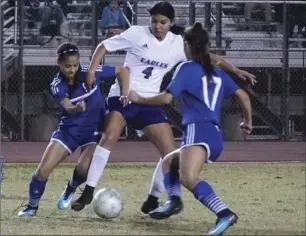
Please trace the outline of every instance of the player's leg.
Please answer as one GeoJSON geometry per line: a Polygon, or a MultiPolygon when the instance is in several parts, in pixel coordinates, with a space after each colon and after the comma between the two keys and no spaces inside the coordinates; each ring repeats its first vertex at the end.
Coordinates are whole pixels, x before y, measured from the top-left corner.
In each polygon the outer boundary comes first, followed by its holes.
{"type": "Polygon", "coordinates": [[[72,202],[71,207],[74,210],[79,211],[83,209],[87,205],[91,203],[96,185],[97,185],[103,173],[105,167],[108,161],[111,150],[116,143],[120,136],[126,124],[125,119],[121,113],[116,111],[111,111],[108,115],[106,122],[105,130],[102,135],[102,137],[99,143],[96,147],[93,156],[89,169],[87,178],[86,185],[81,195],[77,200],[72,202]]]}
{"type": "MultiPolygon", "coordinates": [[[[71,153],[71,149],[74,146],[69,146],[69,142],[64,143],[67,140],[62,137],[57,137],[62,139],[55,140],[51,140],[51,141],[46,148],[40,163],[32,177],[29,184],[29,201],[27,207],[19,212],[17,216],[35,216],[38,209],[39,203],[42,196],[45,190],[46,184],[49,176],[58,164],[64,160],[71,153]]],[[[55,132],[55,135],[61,136],[61,134],[55,132]]]]}
{"type": "MultiPolygon", "coordinates": [[[[147,110],[143,116],[147,116],[143,120],[146,120],[149,125],[145,126],[143,130],[146,136],[154,145],[158,150],[161,156],[163,157],[175,150],[175,146],[174,139],[171,127],[167,121],[166,116],[164,112],[161,108],[152,108],[147,110]]],[[[158,207],[158,200],[162,194],[165,190],[163,181],[164,177],[162,169],[162,159],[160,159],[154,171],[148,197],[141,207],[141,213],[147,214],[158,207]]]]}
{"type": "MultiPolygon", "coordinates": [[[[194,194],[195,198],[199,200],[203,205],[216,214],[218,218],[216,226],[209,232],[209,235],[220,235],[230,226],[236,222],[238,218],[235,213],[231,212],[214,191],[208,182],[200,179],[199,177],[202,169],[205,162],[213,162],[217,160],[221,153],[223,148],[223,138],[221,133],[217,127],[211,124],[198,125],[192,124],[184,132],[184,140],[185,146],[181,147],[180,160],[180,177],[182,185],[194,194]],[[205,129],[205,133],[201,131],[205,129]]],[[[156,218],[165,218],[165,216],[171,216],[178,202],[179,196],[172,190],[174,187],[174,181],[170,181],[171,175],[165,174],[165,184],[169,199],[166,204],[154,213],[150,214],[151,217],[156,218]]]]}
{"type": "Polygon", "coordinates": [[[76,167],[75,167],[72,175],[65,188],[58,201],[57,205],[60,210],[62,210],[68,207],[73,199],[74,194],[77,188],[81,185],[86,181],[88,171],[96,145],[95,139],[91,142],[87,143],[82,146],[81,147],[81,152],[76,167]]]}
{"type": "Polygon", "coordinates": [[[193,193],[195,198],[199,201],[217,216],[217,222],[214,228],[209,231],[208,235],[220,235],[228,228],[232,225],[237,222],[238,218],[236,214],[230,210],[215,192],[210,184],[206,181],[199,178],[203,165],[207,158],[208,154],[209,146],[193,146],[182,149],[180,160],[180,168],[181,182],[183,186],[193,193]]]}

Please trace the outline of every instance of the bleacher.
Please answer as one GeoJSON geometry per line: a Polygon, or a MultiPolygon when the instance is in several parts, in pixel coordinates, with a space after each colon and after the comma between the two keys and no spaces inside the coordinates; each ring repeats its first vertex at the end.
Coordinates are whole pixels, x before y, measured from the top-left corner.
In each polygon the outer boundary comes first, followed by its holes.
{"type": "MultiPolygon", "coordinates": [[[[276,22],[270,22],[268,30],[265,23],[261,21],[256,21],[250,24],[250,30],[241,29],[246,25],[241,4],[223,4],[222,9],[222,46],[225,50],[227,60],[237,66],[259,74],[261,70],[269,68],[271,74],[265,75],[265,81],[268,77],[270,82],[264,82],[264,90],[269,92],[255,91],[254,96],[260,103],[268,107],[272,112],[271,119],[280,117],[280,94],[271,94],[268,87],[277,84],[277,77],[270,78],[272,74],[282,68],[282,60],[283,56],[282,45],[282,41],[283,37],[280,24],[276,22]]],[[[56,48],[62,39],[61,37],[56,37],[51,41],[47,43],[51,36],[43,36],[39,35],[39,22],[35,22],[33,27],[29,27],[31,21],[26,16],[26,24],[24,30],[24,53],[23,62],[26,67],[35,67],[52,66],[56,65],[56,48]]],[[[92,54],[91,39],[91,27],[92,17],[91,12],[92,6],[88,0],[74,1],[69,5],[71,12],[67,19],[70,25],[71,37],[63,40],[71,41],[79,45],[81,50],[81,63],[88,63],[92,54]]],[[[14,61],[18,55],[18,48],[16,48],[16,41],[18,28],[11,24],[14,20],[7,18],[7,23],[4,28],[5,48],[6,61],[14,61]]],[[[290,68],[295,68],[300,69],[305,68],[306,60],[306,54],[301,50],[303,39],[292,38],[289,42],[296,42],[294,48],[290,43],[289,62],[290,68]]],[[[137,3],[136,16],[136,21],[138,25],[148,25],[150,21],[150,17],[147,10],[151,6],[158,1],[143,1],[137,3]]],[[[178,2],[172,1],[176,11],[176,22],[184,23],[188,26],[190,13],[189,2],[178,2]]],[[[264,130],[268,130],[267,135],[257,135],[254,139],[277,139],[279,136],[267,122],[262,120],[255,112],[255,120],[258,120],[257,126],[260,131],[264,130]]],[[[289,104],[292,116],[303,117],[303,96],[299,95],[290,97],[289,104]]],[[[42,96],[35,94],[28,94],[28,99],[38,101],[32,106],[25,109],[31,114],[35,111],[39,111],[44,103],[42,96]]],[[[212,47],[215,47],[216,23],[216,4],[212,2],[210,17],[212,23],[211,34],[212,47]]],[[[205,22],[205,4],[194,1],[195,3],[195,21],[205,22]]],[[[105,63],[117,65],[121,65],[124,60],[124,55],[112,54],[105,57],[105,63]]],[[[14,11],[14,6],[13,8],[6,6],[5,12],[14,11]]],[[[98,27],[98,41],[102,40],[102,35],[98,27]]],[[[99,28],[101,14],[99,12],[97,24],[99,28]]],[[[7,71],[6,76],[7,78],[12,75],[7,71]]],[[[18,101],[12,97],[11,101],[18,101]]],[[[3,6],[7,1],[2,2],[3,6]]]]}
{"type": "MultiPolygon", "coordinates": [[[[241,13],[241,5],[237,4],[225,5],[222,6],[222,46],[227,50],[226,55],[229,60],[239,66],[245,67],[250,65],[258,67],[266,66],[281,67],[282,52],[274,50],[282,50],[282,35],[279,23],[275,22],[268,23],[271,27],[269,31],[264,30],[265,22],[252,22],[253,30],[249,30],[241,31],[240,26],[245,24],[244,17],[241,13]]],[[[90,1],[74,1],[68,5],[72,11],[67,20],[69,23],[70,37],[63,40],[68,40],[76,43],[83,48],[83,61],[87,61],[91,53],[91,6],[90,1]]],[[[34,28],[29,28],[29,19],[26,18],[26,26],[24,32],[25,54],[25,63],[28,64],[50,64],[54,64],[55,60],[50,60],[44,57],[46,54],[54,58],[53,48],[57,46],[60,42],[61,37],[55,37],[51,42],[45,43],[51,38],[48,36],[43,36],[39,35],[39,22],[36,22],[34,28]],[[34,47],[37,55],[34,58],[33,51],[34,47]]],[[[290,53],[290,66],[294,67],[298,67],[302,66],[303,60],[303,56],[299,49],[302,47],[303,39],[291,38],[290,41],[296,43],[295,47],[292,47],[293,52],[290,53]]],[[[147,10],[155,1],[147,1],[145,2],[138,2],[136,11],[137,13],[137,25],[147,25],[149,22],[149,15],[147,10]]],[[[172,1],[176,10],[176,22],[184,22],[189,23],[189,2],[178,2],[172,1]]],[[[195,21],[204,22],[205,16],[205,5],[202,1],[201,3],[195,3],[195,21]]],[[[211,7],[212,11],[210,17],[213,24],[211,31],[212,41],[211,39],[212,47],[215,47],[216,37],[215,11],[216,4],[212,3],[211,7]]],[[[110,58],[110,62],[122,64],[123,56],[115,56],[114,58],[110,58]]],[[[14,28],[10,28],[5,30],[5,37],[14,36],[14,28]]],[[[98,28],[98,41],[102,40],[100,28],[98,28]]],[[[100,24],[100,19],[98,19],[98,27],[100,24]]],[[[100,13],[97,17],[100,18],[100,13]]]]}

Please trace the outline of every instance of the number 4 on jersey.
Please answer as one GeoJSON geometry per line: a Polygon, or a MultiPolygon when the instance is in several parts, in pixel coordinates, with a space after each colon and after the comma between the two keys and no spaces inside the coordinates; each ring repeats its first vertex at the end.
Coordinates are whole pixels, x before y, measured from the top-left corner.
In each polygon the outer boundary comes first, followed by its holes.
{"type": "Polygon", "coordinates": [[[152,72],[154,68],[155,67],[149,67],[145,69],[141,72],[145,75],[144,77],[145,79],[149,79],[149,78],[152,74],[152,72]]]}
{"type": "Polygon", "coordinates": [[[203,91],[204,101],[208,108],[213,111],[215,110],[216,105],[218,97],[222,83],[222,79],[219,77],[217,77],[213,76],[212,79],[215,86],[211,89],[208,89],[208,80],[206,76],[205,75],[202,79],[203,83],[203,91]],[[209,98],[210,97],[212,97],[212,101],[210,103],[209,98]],[[212,93],[212,96],[209,96],[209,93],[212,93]]]}

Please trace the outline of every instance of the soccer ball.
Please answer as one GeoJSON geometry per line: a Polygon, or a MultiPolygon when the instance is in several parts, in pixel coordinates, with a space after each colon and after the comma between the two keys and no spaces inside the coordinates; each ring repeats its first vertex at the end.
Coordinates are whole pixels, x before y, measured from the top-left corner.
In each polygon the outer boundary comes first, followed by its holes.
{"type": "Polygon", "coordinates": [[[119,216],[123,208],[123,204],[121,195],[116,189],[108,187],[109,188],[104,188],[99,190],[94,196],[93,203],[93,208],[95,213],[100,217],[109,219],[114,218],[119,216]]]}

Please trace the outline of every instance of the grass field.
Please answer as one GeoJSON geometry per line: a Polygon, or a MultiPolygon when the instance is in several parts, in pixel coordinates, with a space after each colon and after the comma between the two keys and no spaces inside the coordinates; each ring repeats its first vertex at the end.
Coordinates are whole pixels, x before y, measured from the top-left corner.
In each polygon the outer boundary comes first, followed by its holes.
{"type": "MultiPolygon", "coordinates": [[[[178,235],[186,234],[193,235],[203,234],[215,223],[215,217],[197,201],[193,197],[190,193],[184,190],[183,195],[185,206],[184,211],[180,214],[164,221],[156,221],[139,213],[139,208],[148,191],[154,166],[148,165],[116,165],[112,164],[107,167],[99,187],[112,186],[121,192],[125,203],[123,213],[119,218],[107,221],[99,218],[94,214],[90,205],[84,211],[76,213],[71,210],[59,211],[56,206],[57,200],[73,169],[73,165],[63,165],[57,168],[50,178],[37,216],[33,218],[19,218],[17,214],[23,204],[27,202],[28,181],[36,166],[32,165],[6,165],[3,187],[5,196],[1,200],[1,235],[16,234],[47,235],[73,235],[77,234],[88,235],[98,234],[103,235],[119,234],[124,235],[163,235],[167,234],[178,235]]],[[[238,224],[228,230],[226,234],[237,235],[305,235],[305,163],[301,164],[219,164],[210,164],[207,170],[203,170],[203,175],[212,185],[220,196],[240,217],[238,224]]]]}

